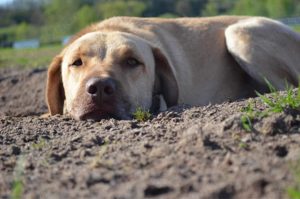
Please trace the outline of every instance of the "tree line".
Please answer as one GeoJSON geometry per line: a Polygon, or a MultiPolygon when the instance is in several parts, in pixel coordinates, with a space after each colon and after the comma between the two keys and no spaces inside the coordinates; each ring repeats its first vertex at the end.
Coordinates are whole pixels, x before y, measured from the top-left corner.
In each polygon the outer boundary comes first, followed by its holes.
{"type": "Polygon", "coordinates": [[[72,34],[87,25],[113,16],[130,16],[153,17],[193,17],[202,16],[225,15],[231,14],[240,15],[255,15],[266,16],[274,18],[282,18],[294,16],[300,16],[300,0],[201,0],[63,0],[14,0],[12,3],[0,8],[0,43],[31,38],[38,38],[45,44],[58,41],[62,36],[72,34]]]}

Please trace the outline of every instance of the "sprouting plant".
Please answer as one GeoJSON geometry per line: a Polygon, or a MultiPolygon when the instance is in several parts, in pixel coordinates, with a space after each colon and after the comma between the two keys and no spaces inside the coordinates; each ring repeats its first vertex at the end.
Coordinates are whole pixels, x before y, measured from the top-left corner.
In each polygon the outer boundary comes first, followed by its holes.
{"type": "Polygon", "coordinates": [[[95,158],[93,159],[92,160],[90,164],[91,168],[95,168],[100,167],[104,165],[108,165],[113,164],[109,161],[111,160],[105,160],[103,157],[108,150],[109,148],[109,144],[111,144],[111,142],[110,142],[108,137],[107,136],[104,140],[104,142],[100,147],[98,152],[95,158]]]}
{"type": "Polygon", "coordinates": [[[252,101],[250,101],[246,107],[242,109],[242,113],[243,111],[244,113],[241,117],[241,121],[243,128],[247,131],[251,131],[252,129],[252,120],[254,119],[256,112],[255,114],[254,107],[252,101]]]}
{"type": "Polygon", "coordinates": [[[294,95],[293,90],[293,88],[287,84],[286,85],[286,95],[280,95],[277,91],[266,78],[265,80],[271,93],[272,99],[265,96],[257,92],[256,92],[259,97],[261,100],[267,107],[268,112],[272,112],[277,113],[283,112],[286,108],[297,109],[299,109],[300,107],[300,85],[298,88],[297,93],[298,94],[294,95]]]}
{"type": "Polygon", "coordinates": [[[241,116],[241,121],[243,128],[247,131],[251,131],[253,128],[252,124],[254,119],[257,118],[262,118],[270,114],[271,113],[279,113],[284,112],[287,108],[298,110],[296,109],[300,109],[300,85],[298,88],[296,95],[294,94],[293,89],[292,87],[287,84],[286,87],[286,95],[281,95],[270,82],[266,79],[265,80],[265,81],[269,89],[271,97],[266,96],[261,94],[262,93],[256,92],[256,93],[262,102],[266,105],[266,109],[263,111],[259,111],[255,110],[252,101],[244,108],[241,111],[245,113],[241,116]]]}
{"type": "Polygon", "coordinates": [[[135,119],[140,122],[146,121],[146,120],[150,119],[151,115],[151,113],[147,110],[145,110],[140,107],[139,106],[133,114],[134,119],[135,119]]]}
{"type": "Polygon", "coordinates": [[[247,143],[240,141],[239,144],[239,148],[247,149],[249,146],[247,143]]]}
{"type": "Polygon", "coordinates": [[[23,175],[25,168],[25,163],[24,156],[20,156],[18,159],[14,172],[14,179],[12,185],[11,198],[14,199],[21,199],[24,189],[23,179],[23,175]]]}
{"type": "Polygon", "coordinates": [[[39,150],[45,147],[46,145],[46,140],[44,139],[38,139],[40,140],[36,143],[31,144],[31,147],[36,150],[39,150]]]}

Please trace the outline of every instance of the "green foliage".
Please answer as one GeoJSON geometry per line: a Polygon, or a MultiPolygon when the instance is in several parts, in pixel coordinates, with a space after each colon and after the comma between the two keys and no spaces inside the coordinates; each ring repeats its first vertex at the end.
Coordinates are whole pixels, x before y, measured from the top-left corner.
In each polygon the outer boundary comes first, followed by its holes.
{"type": "Polygon", "coordinates": [[[170,13],[167,13],[163,14],[157,17],[164,18],[174,18],[179,17],[177,15],[170,13]]]}
{"type": "Polygon", "coordinates": [[[213,1],[209,1],[211,2],[207,3],[203,11],[202,10],[202,15],[205,16],[214,16],[218,14],[218,6],[217,2],[213,1]]]}
{"type": "Polygon", "coordinates": [[[16,164],[14,171],[14,177],[12,185],[11,196],[12,199],[21,199],[24,190],[23,175],[25,168],[25,159],[23,156],[19,156],[19,157],[16,164]]]}
{"type": "Polygon", "coordinates": [[[295,0],[263,0],[259,1],[247,0],[241,0],[236,2],[232,9],[228,12],[232,14],[245,15],[255,15],[266,16],[276,18],[295,16],[299,15],[299,11],[296,6],[297,5],[295,0]]]}
{"type": "Polygon", "coordinates": [[[142,16],[142,15],[146,8],[146,4],[142,2],[134,0],[125,1],[119,0],[116,0],[112,1],[105,1],[104,3],[100,3],[98,6],[99,14],[100,12],[103,19],[115,16],[142,16]]]}
{"type": "Polygon", "coordinates": [[[38,35],[34,33],[36,33],[31,26],[31,25],[28,24],[24,22],[23,22],[17,26],[15,32],[15,39],[18,40],[23,40],[27,38],[33,38],[37,36],[38,35]]]}
{"type": "Polygon", "coordinates": [[[296,26],[291,27],[296,31],[300,33],[300,25],[298,25],[296,26]]]}
{"type": "Polygon", "coordinates": [[[293,92],[293,88],[288,85],[286,86],[287,94],[284,96],[280,95],[277,91],[271,84],[268,80],[264,80],[266,81],[272,96],[271,98],[265,96],[257,92],[256,92],[258,96],[259,96],[263,103],[267,105],[268,109],[266,110],[269,112],[278,113],[282,112],[288,108],[295,109],[299,109],[300,107],[300,86],[298,87],[298,91],[296,96],[294,96],[293,92]]]}
{"type": "Polygon", "coordinates": [[[134,119],[135,119],[140,122],[143,122],[149,119],[150,119],[151,115],[151,113],[147,110],[145,110],[140,107],[139,106],[133,114],[134,119]]]}
{"type": "Polygon", "coordinates": [[[11,42],[15,40],[16,40],[16,33],[15,35],[16,31],[17,25],[12,25],[12,26],[1,28],[0,29],[0,42],[3,41],[11,42]]]}
{"type": "Polygon", "coordinates": [[[249,102],[249,103],[246,107],[242,109],[242,113],[243,111],[244,113],[241,117],[241,122],[244,129],[249,132],[252,130],[252,120],[256,117],[257,113],[255,112],[253,103],[251,102],[249,102]]]}
{"type": "Polygon", "coordinates": [[[267,16],[267,14],[268,14],[265,6],[266,2],[266,0],[255,1],[251,0],[239,0],[241,1],[237,1],[233,8],[230,12],[231,14],[242,15],[256,15],[267,16]]]}
{"type": "Polygon", "coordinates": [[[283,112],[288,109],[299,110],[300,108],[300,85],[298,88],[296,95],[294,94],[293,89],[292,87],[287,85],[286,88],[286,95],[281,95],[267,79],[265,79],[266,82],[268,86],[271,93],[271,97],[266,96],[256,92],[262,102],[266,105],[266,110],[262,111],[255,110],[253,103],[250,101],[248,105],[240,111],[244,113],[241,117],[241,121],[243,128],[247,131],[252,131],[253,127],[252,123],[255,118],[262,118],[272,113],[279,113],[283,112]]]}
{"type": "Polygon", "coordinates": [[[249,147],[250,146],[246,143],[241,141],[239,143],[239,148],[248,149],[249,147]]]}
{"type": "Polygon", "coordinates": [[[75,16],[75,25],[77,29],[81,29],[86,26],[92,23],[93,22],[97,21],[97,16],[95,11],[92,7],[88,5],[85,5],[79,9],[75,16]]]}
{"type": "Polygon", "coordinates": [[[18,179],[14,181],[12,187],[12,192],[11,196],[12,194],[11,198],[14,199],[21,199],[22,197],[23,192],[24,190],[24,186],[22,181],[18,179]]]}
{"type": "Polygon", "coordinates": [[[294,0],[267,0],[265,5],[268,15],[268,16],[276,18],[282,17],[286,17],[290,15],[289,14],[294,12],[294,8],[295,8],[293,5],[294,0]]]}
{"type": "Polygon", "coordinates": [[[290,199],[300,199],[300,160],[297,161],[291,164],[291,170],[293,174],[295,182],[295,185],[288,188],[287,188],[286,192],[290,199]]]}
{"type": "Polygon", "coordinates": [[[300,188],[296,188],[292,187],[294,188],[289,188],[287,189],[287,193],[290,199],[300,199],[300,188]]]}
{"type": "Polygon", "coordinates": [[[60,38],[66,35],[71,35],[91,23],[99,21],[109,17],[118,16],[163,17],[169,17],[186,16],[190,17],[199,16],[208,16],[224,14],[245,15],[262,15],[277,18],[295,16],[300,16],[300,5],[297,0],[262,0],[258,1],[250,0],[178,0],[174,1],[170,0],[80,0],[64,0],[63,3],[59,0],[14,0],[12,5],[8,7],[0,7],[0,43],[12,42],[12,41],[25,39],[38,38],[47,43],[52,43],[60,40],[60,38]]]}

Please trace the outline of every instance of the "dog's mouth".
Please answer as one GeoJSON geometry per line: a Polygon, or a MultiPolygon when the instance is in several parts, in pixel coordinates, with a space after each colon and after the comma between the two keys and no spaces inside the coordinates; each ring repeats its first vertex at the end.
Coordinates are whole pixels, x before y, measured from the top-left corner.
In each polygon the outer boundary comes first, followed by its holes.
{"type": "Polygon", "coordinates": [[[113,101],[109,103],[102,104],[98,104],[91,101],[86,100],[79,101],[77,101],[73,103],[72,110],[69,112],[71,116],[78,120],[88,120],[99,121],[103,119],[111,119],[111,118],[119,120],[127,120],[132,119],[132,118],[129,113],[129,107],[130,109],[129,103],[127,103],[123,100],[113,101]]]}
{"type": "Polygon", "coordinates": [[[93,107],[95,108],[90,108],[86,109],[86,108],[79,113],[76,118],[80,120],[88,120],[99,121],[105,119],[111,119],[111,118],[119,120],[126,120],[131,119],[131,115],[127,114],[125,110],[116,108],[112,109],[107,107],[105,108],[93,107]]]}
{"type": "Polygon", "coordinates": [[[117,115],[112,113],[104,112],[100,110],[92,110],[94,111],[90,111],[82,114],[78,116],[78,119],[81,120],[88,120],[99,121],[103,119],[108,119],[112,118],[116,119],[120,119],[121,118],[117,115]]]}

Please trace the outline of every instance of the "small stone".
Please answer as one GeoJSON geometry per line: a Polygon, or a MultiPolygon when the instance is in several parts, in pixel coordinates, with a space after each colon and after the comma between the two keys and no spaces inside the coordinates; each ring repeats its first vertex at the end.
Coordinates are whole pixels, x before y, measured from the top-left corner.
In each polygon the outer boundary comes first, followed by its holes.
{"type": "Polygon", "coordinates": [[[144,192],[144,196],[149,197],[155,197],[163,195],[168,193],[174,190],[171,187],[167,186],[159,186],[153,185],[149,185],[145,188],[144,192]]]}
{"type": "Polygon", "coordinates": [[[19,80],[15,78],[13,78],[12,80],[11,78],[11,83],[14,84],[18,83],[19,80]]]}
{"type": "Polygon", "coordinates": [[[21,149],[17,146],[12,146],[11,149],[11,154],[14,155],[20,155],[21,151],[21,149]]]}
{"type": "Polygon", "coordinates": [[[109,184],[110,182],[110,180],[106,178],[99,173],[95,172],[92,172],[89,176],[86,182],[86,184],[88,187],[92,186],[96,184],[109,184]]]}

